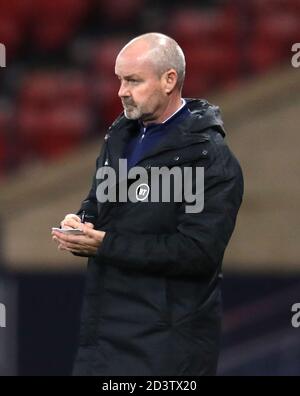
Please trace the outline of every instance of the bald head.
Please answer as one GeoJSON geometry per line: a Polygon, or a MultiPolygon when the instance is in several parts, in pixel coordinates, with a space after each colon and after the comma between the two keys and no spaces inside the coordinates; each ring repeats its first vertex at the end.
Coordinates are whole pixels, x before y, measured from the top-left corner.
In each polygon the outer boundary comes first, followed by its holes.
{"type": "Polygon", "coordinates": [[[150,33],[137,37],[132,40],[122,49],[117,57],[115,67],[115,73],[120,81],[120,88],[118,94],[122,102],[124,109],[124,115],[128,118],[133,120],[140,119],[145,125],[152,122],[162,122],[173,114],[181,105],[181,91],[184,79],[185,71],[185,59],[182,51],[176,42],[169,37],[158,33],[150,33]]]}
{"type": "Polygon", "coordinates": [[[185,74],[185,57],[182,50],[175,40],[161,33],[148,33],[139,36],[130,41],[119,53],[118,58],[124,55],[132,56],[133,59],[142,59],[152,64],[159,77],[164,73],[171,69],[175,70],[177,74],[177,80],[176,87],[181,91],[184,82],[185,74]]]}

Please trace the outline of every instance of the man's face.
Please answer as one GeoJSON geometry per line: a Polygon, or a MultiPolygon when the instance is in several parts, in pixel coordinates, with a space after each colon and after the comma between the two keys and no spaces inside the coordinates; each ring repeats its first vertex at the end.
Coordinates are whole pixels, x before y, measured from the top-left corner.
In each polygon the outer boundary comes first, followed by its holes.
{"type": "Polygon", "coordinates": [[[166,107],[167,96],[163,90],[162,80],[159,76],[152,63],[146,56],[140,56],[135,50],[131,50],[121,53],[117,58],[115,68],[115,72],[120,81],[120,88],[118,94],[121,99],[123,105],[126,118],[134,120],[139,119],[143,121],[152,122],[158,119],[166,107]]]}

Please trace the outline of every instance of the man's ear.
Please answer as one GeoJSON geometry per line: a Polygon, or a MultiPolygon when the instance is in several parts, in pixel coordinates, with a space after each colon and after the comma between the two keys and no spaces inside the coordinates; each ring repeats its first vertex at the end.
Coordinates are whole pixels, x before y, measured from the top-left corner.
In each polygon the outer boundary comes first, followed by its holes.
{"type": "Polygon", "coordinates": [[[177,83],[178,77],[177,73],[175,69],[171,69],[166,72],[165,72],[163,76],[164,88],[166,94],[170,94],[174,89],[177,83]]]}

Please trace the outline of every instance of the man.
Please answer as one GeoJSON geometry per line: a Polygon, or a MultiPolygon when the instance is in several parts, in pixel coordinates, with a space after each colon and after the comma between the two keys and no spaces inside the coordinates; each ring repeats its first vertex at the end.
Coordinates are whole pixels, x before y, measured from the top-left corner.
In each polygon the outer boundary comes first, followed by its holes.
{"type": "MultiPolygon", "coordinates": [[[[185,75],[185,61],[183,52],[173,39],[159,33],[149,33],[133,39],[121,51],[116,59],[115,72],[120,82],[119,96],[125,111],[110,127],[101,153],[97,160],[96,172],[90,192],[77,214],[66,215],[61,227],[82,228],[84,235],[75,236],[54,232],[53,237],[59,244],[59,248],[77,255],[88,256],[86,288],[82,313],[79,349],[74,369],[74,375],[215,375],[219,350],[221,311],[220,283],[223,254],[233,231],[243,192],[243,181],[240,166],[224,142],[224,131],[218,108],[203,100],[185,100],[180,97],[185,75]],[[120,176],[119,159],[127,159],[130,171],[139,165],[148,175],[154,167],[178,168],[184,174],[185,170],[204,168],[204,204],[200,211],[188,210],[187,199],[153,202],[149,199],[103,201],[104,190],[99,188],[103,179],[103,172],[110,167],[120,176]],[[84,211],[88,221],[83,224],[80,217],[84,211]]],[[[201,173],[194,172],[191,179],[193,192],[201,183],[201,173]]],[[[124,187],[124,177],[113,184],[116,192],[124,187]]],[[[136,188],[137,195],[155,187],[149,181],[143,190],[136,188]]],[[[171,186],[175,189],[180,180],[176,179],[171,186]]]]}

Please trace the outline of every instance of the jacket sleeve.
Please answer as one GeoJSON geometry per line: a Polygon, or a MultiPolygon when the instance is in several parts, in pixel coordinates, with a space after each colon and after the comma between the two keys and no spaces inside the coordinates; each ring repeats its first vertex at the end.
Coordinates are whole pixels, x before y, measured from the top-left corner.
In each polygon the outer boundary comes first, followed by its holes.
{"type": "MultiPolygon", "coordinates": [[[[87,221],[95,225],[97,220],[98,214],[98,208],[96,194],[96,175],[99,164],[102,160],[103,154],[103,149],[102,152],[96,161],[96,169],[92,180],[92,184],[89,192],[87,196],[83,201],[80,208],[77,212],[76,215],[81,216],[83,211],[85,211],[85,217],[87,221]]],[[[73,256],[85,257],[89,257],[89,256],[72,252],[73,256]]]]}
{"type": "Polygon", "coordinates": [[[80,208],[77,212],[76,214],[81,217],[82,212],[85,211],[85,216],[88,222],[95,224],[97,220],[98,216],[98,207],[96,193],[97,186],[96,183],[96,176],[98,168],[102,166],[104,161],[106,149],[106,143],[104,142],[102,146],[101,152],[99,156],[97,157],[96,162],[96,168],[93,176],[92,183],[90,190],[87,196],[83,201],[80,208]]]}
{"type": "MultiPolygon", "coordinates": [[[[82,201],[80,209],[78,210],[76,214],[81,217],[82,212],[85,211],[85,216],[87,219],[87,221],[93,223],[95,226],[95,223],[97,219],[97,209],[96,188],[96,172],[94,173],[93,179],[91,188],[86,198],[82,201]]],[[[97,170],[97,166],[98,158],[96,164],[96,168],[97,170]]]]}
{"type": "Polygon", "coordinates": [[[160,274],[170,276],[191,275],[204,276],[216,271],[221,264],[225,249],[233,231],[239,207],[241,203],[243,191],[243,178],[239,164],[227,147],[228,146],[214,147],[214,160],[205,171],[204,188],[204,207],[201,213],[185,213],[185,203],[181,204],[178,213],[178,224],[176,232],[172,234],[122,234],[115,232],[107,232],[95,258],[101,264],[102,260],[116,267],[160,274]]]}
{"type": "MultiPolygon", "coordinates": [[[[88,222],[93,223],[95,226],[95,223],[97,219],[97,210],[96,189],[96,180],[95,176],[96,174],[95,172],[93,179],[91,188],[87,196],[83,202],[82,201],[80,209],[75,213],[79,216],[81,216],[83,211],[85,211],[85,216],[88,222]]],[[[83,257],[89,257],[88,255],[71,252],[74,256],[83,257]]],[[[97,167],[98,159],[97,157],[96,164],[96,169],[97,171],[97,167]]]]}

